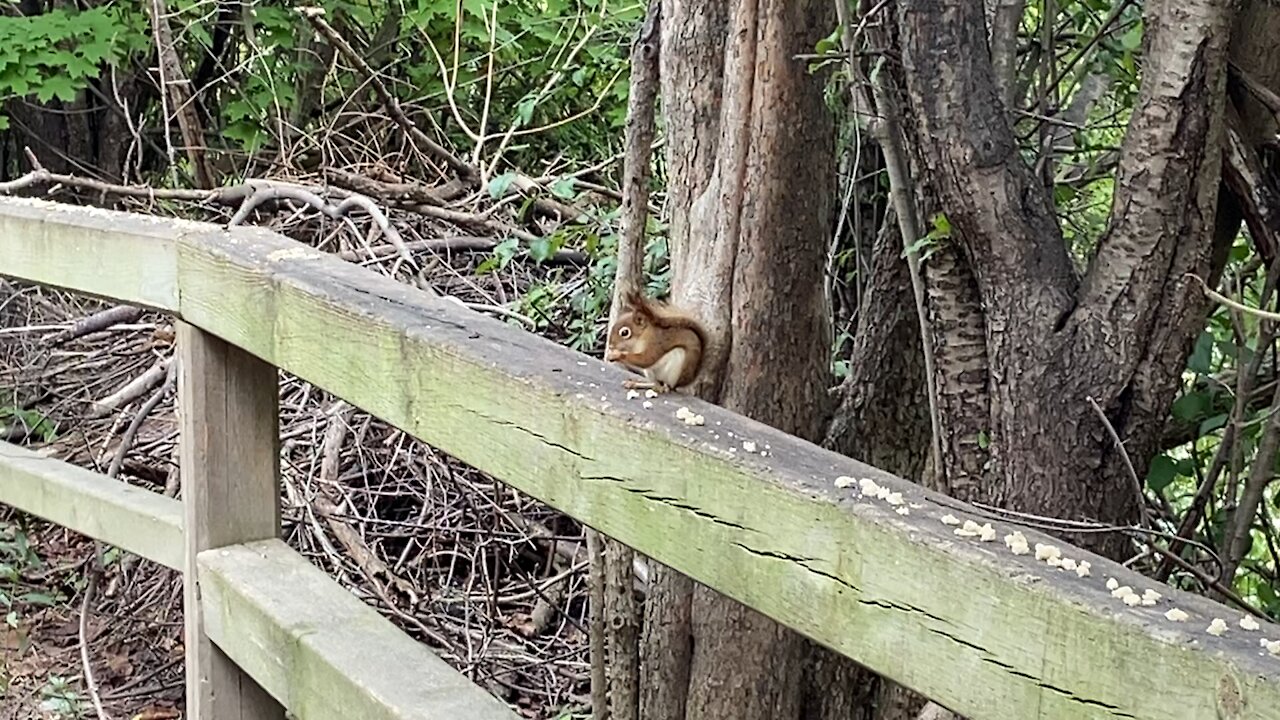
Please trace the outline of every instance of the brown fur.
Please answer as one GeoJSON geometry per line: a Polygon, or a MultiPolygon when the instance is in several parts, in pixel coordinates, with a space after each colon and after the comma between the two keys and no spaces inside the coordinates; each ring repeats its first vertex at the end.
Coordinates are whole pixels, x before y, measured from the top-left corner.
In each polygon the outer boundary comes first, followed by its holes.
{"type": "Polygon", "coordinates": [[[685,352],[685,362],[673,387],[684,387],[695,379],[701,364],[706,337],[704,329],[692,316],[657,301],[645,297],[641,292],[633,290],[624,295],[624,310],[610,329],[607,360],[621,363],[639,370],[650,368],[673,349],[682,348],[685,352]]]}

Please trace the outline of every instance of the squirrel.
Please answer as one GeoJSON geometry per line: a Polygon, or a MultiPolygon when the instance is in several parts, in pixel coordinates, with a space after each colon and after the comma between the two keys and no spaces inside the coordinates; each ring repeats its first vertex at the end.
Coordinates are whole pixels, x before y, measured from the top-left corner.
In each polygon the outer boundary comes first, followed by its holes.
{"type": "Polygon", "coordinates": [[[630,290],[623,298],[624,309],[610,329],[605,360],[618,362],[642,373],[647,380],[626,380],[623,387],[634,389],[651,389],[662,392],[689,385],[698,375],[706,344],[706,332],[699,322],[687,313],[647,298],[640,291],[630,290]]]}

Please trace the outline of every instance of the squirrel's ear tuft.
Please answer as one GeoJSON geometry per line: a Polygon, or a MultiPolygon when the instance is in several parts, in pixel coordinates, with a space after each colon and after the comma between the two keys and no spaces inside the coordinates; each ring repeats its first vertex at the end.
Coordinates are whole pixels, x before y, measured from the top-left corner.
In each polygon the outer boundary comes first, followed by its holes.
{"type": "Polygon", "coordinates": [[[640,290],[632,288],[626,291],[623,297],[623,302],[626,307],[638,313],[644,313],[648,308],[646,300],[640,290]]]}

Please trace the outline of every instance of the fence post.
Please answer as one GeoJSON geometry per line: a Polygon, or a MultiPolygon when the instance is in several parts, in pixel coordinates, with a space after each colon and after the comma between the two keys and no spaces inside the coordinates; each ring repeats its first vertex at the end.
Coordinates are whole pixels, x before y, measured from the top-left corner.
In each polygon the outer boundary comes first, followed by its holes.
{"type": "Polygon", "coordinates": [[[202,330],[181,321],[176,323],[179,360],[180,467],[185,515],[186,559],[183,577],[187,720],[282,720],[284,709],[205,636],[195,564],[196,555],[205,549],[280,536],[278,385],[276,368],[202,330]]]}

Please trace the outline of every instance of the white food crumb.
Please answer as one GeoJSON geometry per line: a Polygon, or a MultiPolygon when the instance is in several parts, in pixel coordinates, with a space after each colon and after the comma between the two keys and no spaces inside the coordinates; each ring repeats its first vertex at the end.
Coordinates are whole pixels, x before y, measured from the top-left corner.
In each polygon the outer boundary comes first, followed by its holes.
{"type": "Polygon", "coordinates": [[[628,400],[635,399],[639,397],[639,392],[634,389],[632,389],[627,392],[626,396],[628,400]]]}
{"type": "Polygon", "coordinates": [[[903,502],[902,496],[900,492],[891,492],[885,495],[884,500],[891,505],[901,505],[903,502]]]}
{"type": "Polygon", "coordinates": [[[1132,595],[1136,596],[1136,595],[1130,586],[1124,585],[1126,586],[1120,586],[1110,592],[1113,597],[1124,599],[1123,598],[1132,595]]]}
{"type": "Polygon", "coordinates": [[[1263,645],[1268,652],[1269,653],[1274,656],[1280,656],[1280,640],[1273,641],[1269,640],[1264,640],[1263,645]]]}
{"type": "Polygon", "coordinates": [[[1077,566],[1077,562],[1073,559],[1069,558],[1062,559],[1060,567],[1064,570],[1075,570],[1077,566]]]}
{"type": "Polygon", "coordinates": [[[1076,572],[1079,577],[1085,577],[1090,575],[1090,563],[1087,561],[1081,561],[1077,563],[1076,572]]]}
{"type": "Polygon", "coordinates": [[[704,417],[699,414],[688,414],[683,419],[686,424],[700,426],[704,424],[704,417]]]}
{"type": "Polygon", "coordinates": [[[868,496],[875,496],[879,491],[879,486],[870,478],[865,478],[865,477],[858,480],[861,494],[868,496]]]}
{"type": "Polygon", "coordinates": [[[1246,631],[1255,631],[1260,629],[1260,625],[1252,615],[1244,615],[1239,621],[1239,626],[1246,631]]]}
{"type": "Polygon", "coordinates": [[[1061,558],[1061,551],[1056,546],[1040,543],[1035,544],[1035,556],[1037,560],[1046,560],[1049,558],[1061,558]]]}
{"type": "Polygon", "coordinates": [[[1224,634],[1227,629],[1227,624],[1222,618],[1215,618],[1206,629],[1206,632],[1215,636],[1220,636],[1224,634]]]}
{"type": "Polygon", "coordinates": [[[903,515],[909,515],[909,508],[905,506],[901,506],[896,508],[895,510],[898,514],[903,515]]]}
{"type": "Polygon", "coordinates": [[[1153,589],[1149,588],[1144,591],[1142,597],[1142,604],[1145,606],[1153,606],[1162,598],[1161,594],[1153,589]]]}
{"type": "Polygon", "coordinates": [[[967,537],[972,537],[978,535],[977,531],[968,529],[963,527],[959,527],[954,529],[954,534],[958,536],[967,537]]]}
{"type": "Polygon", "coordinates": [[[943,524],[950,525],[959,525],[961,521],[952,514],[946,514],[940,519],[943,524]]]}
{"type": "Polygon", "coordinates": [[[835,479],[834,483],[835,487],[843,489],[850,487],[858,482],[854,478],[847,476],[840,476],[835,479]]]}
{"type": "Polygon", "coordinates": [[[743,449],[749,452],[756,452],[756,444],[752,441],[743,441],[742,445],[743,449]]]}
{"type": "Polygon", "coordinates": [[[1142,602],[1142,598],[1136,594],[1129,594],[1123,597],[1123,601],[1126,605],[1131,606],[1135,606],[1142,602]]]}
{"type": "Polygon", "coordinates": [[[647,400],[642,403],[642,407],[646,409],[650,409],[653,407],[653,403],[647,400]]]}
{"type": "Polygon", "coordinates": [[[875,492],[875,496],[879,499],[886,500],[893,494],[893,491],[889,488],[885,486],[878,486],[875,492]]]}
{"type": "Polygon", "coordinates": [[[652,399],[658,397],[658,393],[652,389],[648,389],[645,393],[645,397],[652,399]]]}
{"type": "Polygon", "coordinates": [[[1024,535],[1019,531],[1015,531],[1009,534],[1004,537],[1004,542],[1006,545],[1011,547],[1016,544],[1026,545],[1027,541],[1024,535]]]}
{"type": "Polygon", "coordinates": [[[1046,562],[1049,566],[1061,569],[1062,561],[1059,557],[1051,556],[1046,558],[1046,562]]]}
{"type": "Polygon", "coordinates": [[[1174,622],[1184,622],[1190,617],[1186,612],[1178,608],[1172,608],[1165,613],[1164,616],[1167,620],[1174,622]]]}
{"type": "Polygon", "coordinates": [[[983,542],[989,542],[993,540],[997,537],[997,533],[990,523],[985,523],[979,530],[979,539],[983,542]]]}
{"type": "Polygon", "coordinates": [[[1106,586],[1108,590],[1115,590],[1119,585],[1118,581],[1114,578],[1109,578],[1106,582],[1106,586]]]}
{"type": "Polygon", "coordinates": [[[759,454],[763,457],[768,456],[768,452],[762,450],[759,454]]]}
{"type": "Polygon", "coordinates": [[[1010,548],[1012,553],[1016,555],[1025,555],[1031,552],[1029,545],[1025,542],[1013,544],[1010,548]]]}

